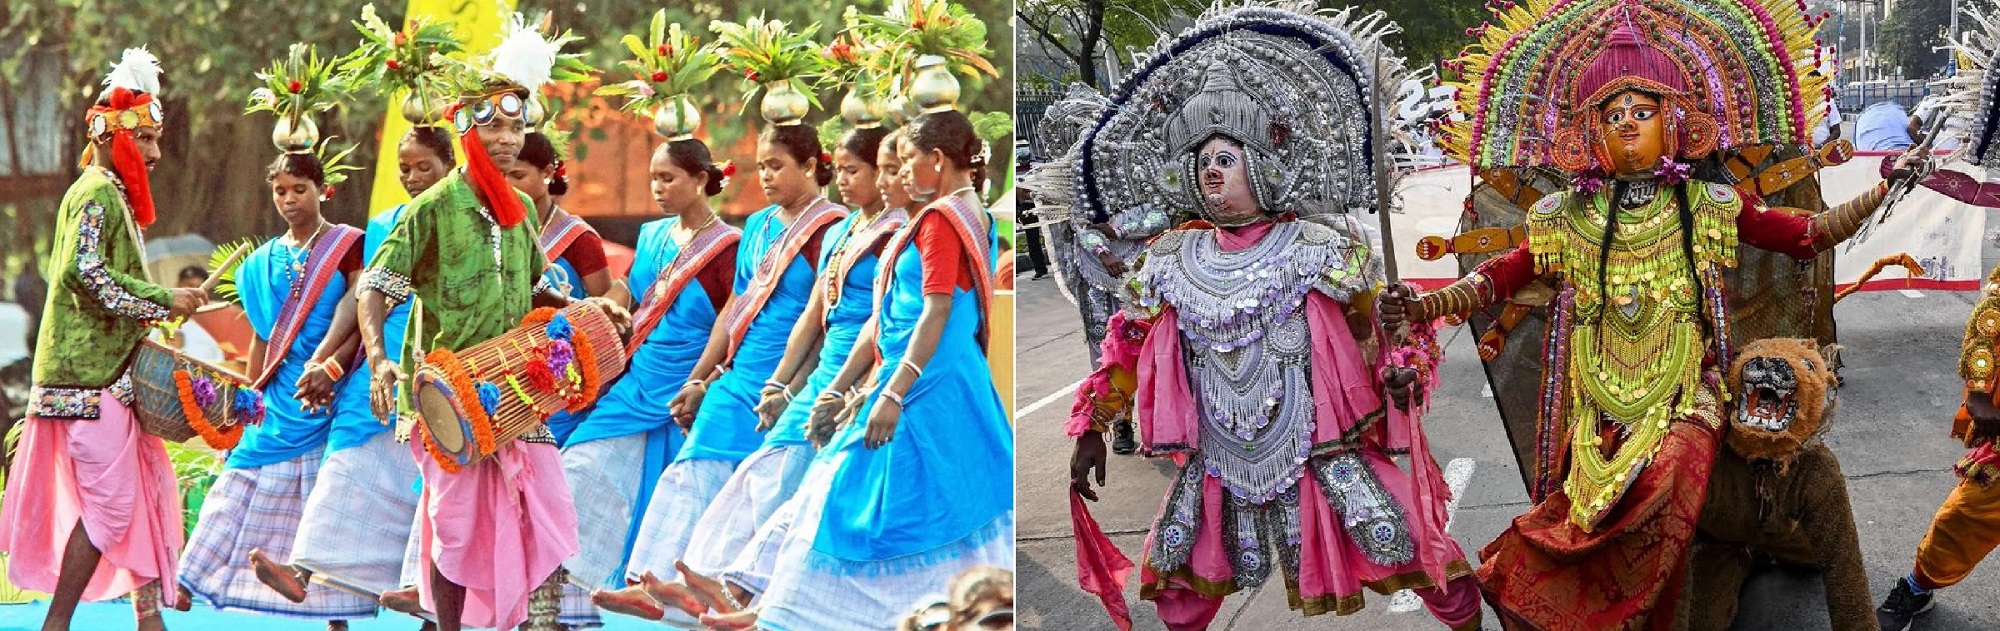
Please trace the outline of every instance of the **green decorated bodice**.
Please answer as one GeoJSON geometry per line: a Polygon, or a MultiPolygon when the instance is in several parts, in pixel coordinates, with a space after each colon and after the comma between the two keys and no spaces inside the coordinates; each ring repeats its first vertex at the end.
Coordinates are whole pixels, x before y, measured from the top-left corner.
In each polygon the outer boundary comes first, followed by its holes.
{"type": "Polygon", "coordinates": [[[1689,187],[1692,226],[1683,226],[1674,195],[1668,190],[1633,208],[1618,207],[1609,189],[1592,194],[1551,195],[1536,205],[1528,220],[1529,247],[1542,271],[1563,271],[1574,292],[1564,383],[1566,423],[1571,441],[1570,471],[1563,489],[1572,500],[1571,519],[1588,531],[1610,510],[1658,450],[1673,418],[1691,416],[1702,390],[1701,375],[1707,342],[1701,324],[1705,312],[1697,278],[1716,279],[1715,269],[1735,263],[1735,191],[1703,184],[1689,187]],[[1608,433],[1618,444],[1607,456],[1603,445],[1608,433]],[[1606,244],[1606,221],[1613,225],[1606,244]]]}

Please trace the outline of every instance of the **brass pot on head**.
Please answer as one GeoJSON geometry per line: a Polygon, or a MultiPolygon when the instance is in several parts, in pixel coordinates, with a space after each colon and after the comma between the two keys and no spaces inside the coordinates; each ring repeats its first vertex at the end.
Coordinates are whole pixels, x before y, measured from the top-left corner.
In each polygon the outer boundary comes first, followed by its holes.
{"type": "Polygon", "coordinates": [[[316,124],[307,113],[294,116],[281,116],[272,133],[272,141],[277,148],[287,153],[301,153],[308,152],[315,148],[320,139],[320,134],[316,124]]]}
{"type": "Polygon", "coordinates": [[[692,138],[700,123],[700,114],[689,94],[680,94],[668,98],[664,103],[657,107],[652,117],[654,131],[669,141],[687,140],[692,138]]]}
{"type": "Polygon", "coordinates": [[[841,105],[841,116],[855,129],[868,129],[880,127],[887,116],[887,102],[871,90],[856,86],[844,98],[841,105]]]}
{"type": "Polygon", "coordinates": [[[923,114],[953,110],[961,95],[959,80],[950,72],[947,60],[943,57],[935,55],[923,55],[918,58],[915,65],[916,72],[910,88],[911,98],[923,114]]]}
{"type": "Polygon", "coordinates": [[[403,117],[414,126],[426,126],[433,125],[440,119],[444,106],[434,99],[427,99],[420,92],[412,91],[402,101],[400,110],[403,117]]]}
{"type": "Polygon", "coordinates": [[[766,91],[762,98],[760,112],[767,121],[780,126],[803,124],[803,120],[810,110],[810,102],[807,96],[796,89],[789,80],[777,80],[765,84],[766,91]]]}
{"type": "Polygon", "coordinates": [[[886,112],[888,120],[898,127],[905,125],[913,118],[912,114],[913,110],[908,95],[899,95],[888,100],[886,112]]]}

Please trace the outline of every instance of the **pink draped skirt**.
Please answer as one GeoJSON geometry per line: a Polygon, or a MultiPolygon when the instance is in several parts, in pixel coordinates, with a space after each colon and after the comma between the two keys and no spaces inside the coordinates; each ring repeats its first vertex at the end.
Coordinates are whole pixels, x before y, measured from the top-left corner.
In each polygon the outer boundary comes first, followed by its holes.
{"type": "MultiPolygon", "coordinates": [[[[8,579],[21,589],[54,592],[72,528],[81,522],[91,543],[103,555],[84,592],[84,600],[97,601],[122,597],[147,583],[175,576],[184,538],[181,502],[174,470],[161,440],[142,431],[131,409],[105,391],[99,420],[52,420],[28,417],[25,423],[0,509],[0,550],[8,553],[8,579]]],[[[177,590],[163,589],[163,604],[174,605],[177,590]]]]}
{"type": "Polygon", "coordinates": [[[424,490],[416,525],[420,544],[420,591],[425,609],[436,611],[435,596],[427,580],[433,568],[467,591],[462,621],[469,627],[512,629],[526,620],[529,594],[579,549],[577,519],[556,446],[515,441],[500,447],[495,457],[467,465],[458,474],[443,471],[417,441],[410,442],[423,472],[424,490]]]}

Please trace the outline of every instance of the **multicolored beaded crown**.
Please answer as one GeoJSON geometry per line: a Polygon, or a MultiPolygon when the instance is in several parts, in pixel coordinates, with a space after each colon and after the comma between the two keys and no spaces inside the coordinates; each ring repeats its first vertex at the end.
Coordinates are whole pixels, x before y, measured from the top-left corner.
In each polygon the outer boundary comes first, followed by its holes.
{"type": "Polygon", "coordinates": [[[1460,80],[1444,82],[1457,89],[1458,116],[1440,126],[1439,141],[1451,157],[1480,169],[1550,165],[1573,171],[1590,166],[1596,100],[1604,90],[1634,88],[1657,92],[1671,105],[1669,124],[1679,123],[1673,142],[1683,158],[1752,145],[1807,145],[1831,95],[1830,78],[1817,73],[1819,51],[1814,38],[1821,20],[1807,14],[1801,0],[1499,0],[1488,5],[1497,20],[1473,29],[1477,41],[1443,66],[1460,80]]]}

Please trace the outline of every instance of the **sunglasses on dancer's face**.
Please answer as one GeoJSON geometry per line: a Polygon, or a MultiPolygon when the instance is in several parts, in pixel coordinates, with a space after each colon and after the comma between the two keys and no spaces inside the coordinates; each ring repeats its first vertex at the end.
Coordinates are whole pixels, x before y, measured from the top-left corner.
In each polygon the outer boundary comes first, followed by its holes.
{"type": "Polygon", "coordinates": [[[466,133],[475,125],[488,126],[503,117],[522,120],[526,126],[533,127],[538,123],[524,98],[518,91],[508,90],[486,95],[463,105],[453,115],[453,122],[460,136],[466,133]]]}

